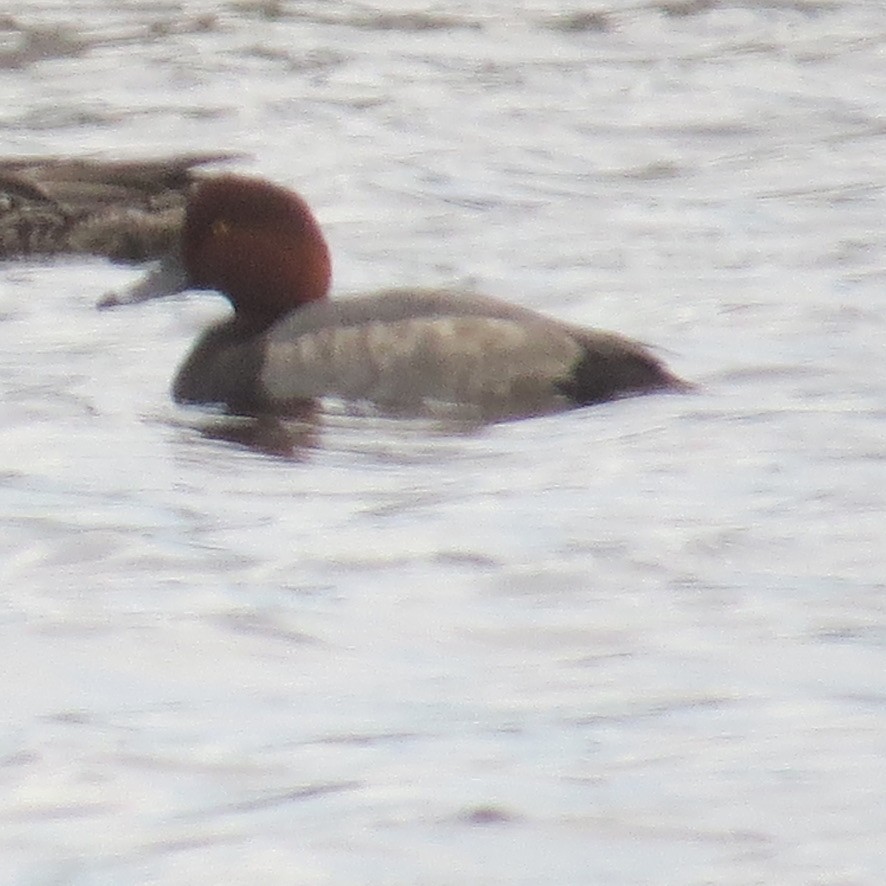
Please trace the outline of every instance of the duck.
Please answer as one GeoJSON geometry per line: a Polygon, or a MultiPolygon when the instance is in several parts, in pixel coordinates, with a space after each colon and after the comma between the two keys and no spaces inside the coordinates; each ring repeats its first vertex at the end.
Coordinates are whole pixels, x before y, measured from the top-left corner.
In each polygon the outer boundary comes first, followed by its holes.
{"type": "Polygon", "coordinates": [[[333,300],[329,296],[333,272],[330,251],[319,224],[305,199],[294,191],[263,179],[228,173],[205,178],[190,190],[178,249],[173,258],[126,293],[107,295],[98,305],[103,308],[146,301],[188,290],[213,290],[226,297],[234,312],[204,331],[180,367],[171,388],[178,404],[213,406],[235,415],[300,415],[308,404],[328,398],[398,416],[455,415],[492,421],[536,416],[643,394],[691,389],[644,344],[618,334],[567,323],[494,297],[447,289],[399,288],[333,300]]]}
{"type": "Polygon", "coordinates": [[[158,159],[111,160],[88,157],[24,157],[0,159],[0,260],[70,255],[94,255],[122,263],[138,263],[161,259],[178,247],[187,195],[205,165],[231,160],[241,155],[223,152],[216,153],[180,154],[158,159]]]}

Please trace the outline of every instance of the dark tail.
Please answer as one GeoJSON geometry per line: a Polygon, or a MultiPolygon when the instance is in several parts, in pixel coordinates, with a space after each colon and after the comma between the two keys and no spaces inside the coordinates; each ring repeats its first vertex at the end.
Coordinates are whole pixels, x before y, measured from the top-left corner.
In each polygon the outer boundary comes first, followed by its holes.
{"type": "Polygon", "coordinates": [[[590,342],[568,378],[558,383],[558,388],[577,405],[588,405],[626,397],[665,391],[686,392],[693,390],[695,386],[672,373],[665,364],[643,346],[629,340],[614,338],[602,348],[599,342],[590,342]]]}

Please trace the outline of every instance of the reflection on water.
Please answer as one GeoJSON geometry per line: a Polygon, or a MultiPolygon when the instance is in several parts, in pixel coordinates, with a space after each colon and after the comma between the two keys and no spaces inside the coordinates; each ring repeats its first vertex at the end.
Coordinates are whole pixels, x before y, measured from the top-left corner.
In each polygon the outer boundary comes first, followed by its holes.
{"type": "Polygon", "coordinates": [[[2,155],[103,153],[114,156],[229,151],[247,155],[233,165],[303,190],[331,239],[338,293],[402,285],[463,286],[660,345],[677,374],[702,382],[693,396],[629,400],[530,421],[477,425],[353,414],[331,406],[293,420],[239,419],[172,405],[167,385],[197,333],[226,309],[214,295],[98,314],[95,300],[132,283],[135,273],[84,259],[0,265],[0,627],[4,649],[1,854],[9,882],[604,883],[879,883],[882,877],[884,685],[882,406],[883,263],[883,12],[877,3],[616,3],[587,11],[552,0],[439,7],[426,4],[231,3],[204,8],[88,0],[76,4],[14,3],[0,15],[0,67],[8,82],[0,117],[2,155]]]}
{"type": "MultiPolygon", "coordinates": [[[[321,445],[322,427],[322,418],[315,413],[296,419],[280,419],[273,416],[247,417],[220,415],[195,423],[196,430],[206,439],[222,441],[246,448],[262,454],[300,461],[308,457],[311,450],[321,445]]],[[[317,413],[316,406],[312,412],[317,413]]]]}

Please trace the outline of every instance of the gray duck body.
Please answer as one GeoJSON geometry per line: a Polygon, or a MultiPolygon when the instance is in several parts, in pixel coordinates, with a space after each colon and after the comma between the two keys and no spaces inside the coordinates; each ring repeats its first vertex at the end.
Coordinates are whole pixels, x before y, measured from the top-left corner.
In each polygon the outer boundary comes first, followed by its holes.
{"type": "Polygon", "coordinates": [[[530,416],[657,390],[684,387],[644,345],[622,336],[564,323],[490,297],[445,290],[390,290],[359,297],[317,301],[300,307],[265,328],[251,328],[235,317],[206,330],[180,369],[173,387],[178,402],[218,403],[236,412],[290,412],[308,400],[325,397],[373,404],[384,411],[417,415],[454,412],[486,419],[530,416]]]}

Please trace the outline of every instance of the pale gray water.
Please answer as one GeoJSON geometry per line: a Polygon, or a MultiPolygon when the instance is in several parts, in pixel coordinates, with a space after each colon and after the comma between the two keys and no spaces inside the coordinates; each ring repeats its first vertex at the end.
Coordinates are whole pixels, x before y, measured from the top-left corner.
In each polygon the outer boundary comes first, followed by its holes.
{"type": "Polygon", "coordinates": [[[230,438],[251,432],[169,403],[168,380],[199,328],[225,308],[211,295],[98,314],[95,299],[137,276],[98,261],[0,266],[0,644],[3,666],[0,747],[0,882],[19,884],[223,883],[374,884],[882,884],[886,867],[886,376],[883,365],[886,264],[886,7],[878,0],[605,2],[583,17],[565,2],[490,0],[459,4],[51,2],[10,2],[0,17],[0,155],[99,152],[117,156],[232,149],[252,155],[237,166],[299,188],[316,208],[333,247],[340,293],[387,285],[461,284],[657,344],[675,371],[703,385],[695,396],[646,398],[478,431],[332,414],[301,434],[286,459],[230,438]]]}

